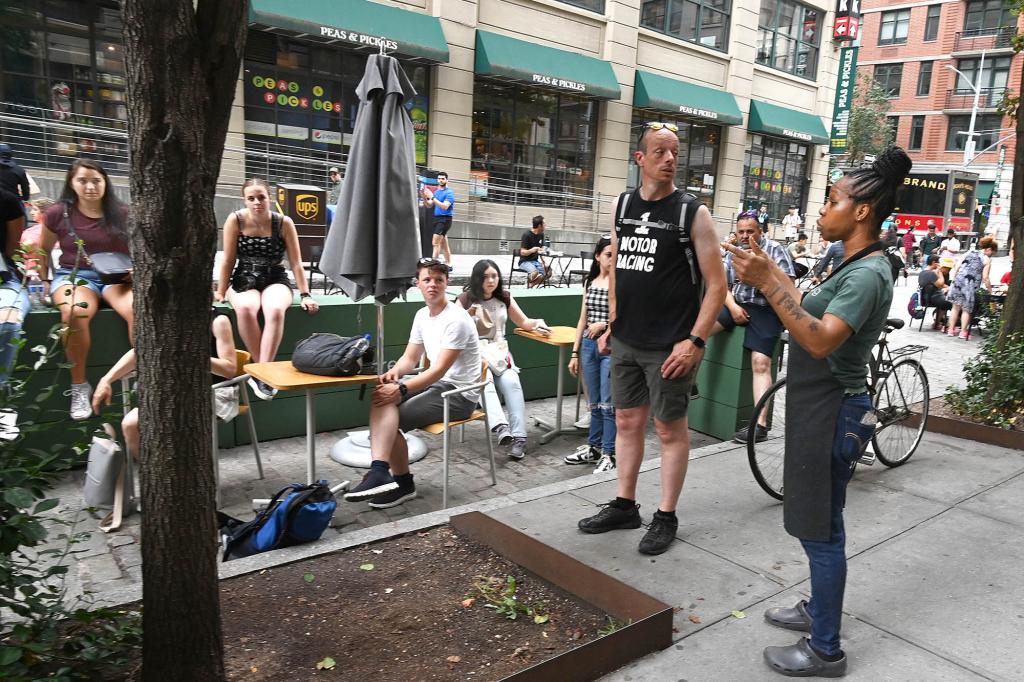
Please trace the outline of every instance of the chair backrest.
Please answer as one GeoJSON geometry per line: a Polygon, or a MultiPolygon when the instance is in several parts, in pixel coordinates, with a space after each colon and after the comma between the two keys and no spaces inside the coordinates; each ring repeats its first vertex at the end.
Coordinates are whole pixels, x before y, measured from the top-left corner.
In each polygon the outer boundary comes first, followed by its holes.
{"type": "Polygon", "coordinates": [[[244,366],[251,362],[251,354],[244,350],[235,349],[236,365],[235,372],[232,378],[238,377],[244,373],[244,366]]]}

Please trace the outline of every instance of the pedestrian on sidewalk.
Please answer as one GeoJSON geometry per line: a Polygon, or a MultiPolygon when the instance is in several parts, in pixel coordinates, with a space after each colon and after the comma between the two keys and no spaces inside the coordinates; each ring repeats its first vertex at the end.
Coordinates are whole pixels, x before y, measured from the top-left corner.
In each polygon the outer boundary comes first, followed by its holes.
{"type": "Polygon", "coordinates": [[[640,527],[642,521],[636,501],[636,486],[643,455],[647,419],[653,416],[662,451],[660,502],[649,527],[638,547],[643,554],[663,554],[675,538],[678,522],[675,511],[684,481],[689,457],[688,409],[692,387],[708,335],[725,299],[726,281],[711,212],[692,195],[685,194],[674,186],[679,150],[676,125],[657,122],[643,125],[634,157],[642,176],[638,189],[620,195],[614,207],[615,225],[612,237],[614,267],[609,274],[609,318],[612,326],[599,338],[599,350],[611,352],[612,400],[616,414],[617,497],[596,515],[580,520],[578,526],[585,534],[640,527]]]}
{"type": "Polygon", "coordinates": [[[784,528],[801,541],[810,565],[811,599],[789,608],[771,608],[764,615],[771,625],[811,633],[794,645],[766,647],[763,657],[771,668],[786,676],[838,677],[845,674],[848,660],[839,643],[847,566],[843,509],[852,469],[874,432],[867,362],[888,317],[895,279],[880,236],[882,221],[894,208],[896,191],[913,165],[901,148],[891,146],[869,167],[853,170],[832,186],[817,223],[825,239],[842,240],[847,257],[824,282],[803,296],[786,274],[755,243],[748,252],[729,246],[738,278],[762,290],[791,335],[787,393],[784,528]]]}
{"type": "Polygon", "coordinates": [[[443,251],[443,260],[451,270],[452,254],[449,241],[447,236],[452,224],[455,200],[454,192],[448,187],[448,176],[446,172],[439,172],[437,176],[438,189],[432,191],[425,187],[422,191],[422,196],[427,206],[432,206],[434,219],[432,243],[433,247],[432,257],[437,260],[443,251]]]}
{"type": "Polygon", "coordinates": [[[509,457],[519,461],[525,456],[527,441],[525,398],[517,367],[508,348],[505,331],[508,319],[524,330],[550,333],[544,320],[528,318],[510,293],[503,289],[500,269],[494,261],[485,258],[474,265],[467,288],[456,300],[470,315],[476,326],[484,358],[493,357],[495,353],[506,356],[503,363],[488,363],[493,380],[484,387],[483,398],[494,436],[501,446],[510,446],[509,457]],[[499,393],[504,398],[506,411],[502,409],[499,393]]]}
{"type": "Polygon", "coordinates": [[[568,369],[576,377],[582,363],[584,382],[588,388],[589,424],[588,442],[562,460],[567,464],[596,464],[595,474],[616,468],[615,441],[616,437],[615,412],[611,397],[610,356],[599,352],[598,340],[609,328],[608,298],[610,277],[613,265],[611,235],[599,238],[595,247],[593,260],[584,285],[580,316],[576,331],[576,339],[568,369]]]}
{"type": "Polygon", "coordinates": [[[26,171],[13,159],[13,153],[9,145],[0,142],[0,188],[17,196],[24,202],[30,201],[31,187],[26,171]]]}

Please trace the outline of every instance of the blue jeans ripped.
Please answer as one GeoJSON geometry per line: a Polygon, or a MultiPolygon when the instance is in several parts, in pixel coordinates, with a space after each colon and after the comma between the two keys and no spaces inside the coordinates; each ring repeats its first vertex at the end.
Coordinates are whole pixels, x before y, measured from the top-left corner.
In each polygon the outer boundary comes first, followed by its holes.
{"type": "Polygon", "coordinates": [[[874,427],[860,424],[862,416],[871,409],[870,395],[844,397],[836,423],[831,455],[831,536],[828,542],[800,540],[810,563],[811,598],[806,608],[812,620],[810,644],[820,653],[829,656],[840,654],[840,636],[843,601],[846,582],[847,564],[845,553],[845,532],[843,515],[847,486],[852,476],[853,465],[860,456],[863,444],[871,438],[874,427]]]}
{"type": "Polygon", "coordinates": [[[584,336],[580,350],[580,356],[584,380],[587,387],[591,417],[588,444],[607,453],[614,454],[616,432],[615,413],[611,397],[610,367],[611,355],[601,355],[598,351],[597,341],[584,336]]]}
{"type": "Polygon", "coordinates": [[[526,438],[526,415],[524,394],[517,369],[509,366],[499,377],[492,374],[493,384],[486,385],[483,394],[484,403],[492,427],[506,423],[514,437],[526,438]],[[504,399],[508,415],[507,419],[497,392],[499,392],[504,399]]]}
{"type": "Polygon", "coordinates": [[[15,341],[20,338],[23,323],[31,308],[30,302],[27,291],[21,287],[20,282],[12,279],[0,282],[0,385],[6,383],[10,373],[13,369],[16,349],[15,341]],[[8,312],[12,309],[20,311],[20,318],[16,321],[7,319],[15,316],[8,312]]]}

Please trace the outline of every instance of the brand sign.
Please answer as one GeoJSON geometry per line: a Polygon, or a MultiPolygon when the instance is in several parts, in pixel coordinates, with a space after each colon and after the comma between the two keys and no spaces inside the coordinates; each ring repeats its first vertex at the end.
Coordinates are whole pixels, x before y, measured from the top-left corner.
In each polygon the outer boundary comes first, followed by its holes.
{"type": "Polygon", "coordinates": [[[315,217],[320,212],[320,198],[314,194],[300,194],[295,196],[295,212],[305,220],[309,220],[315,217]]]}
{"type": "Polygon", "coordinates": [[[797,131],[791,129],[783,128],[782,131],[782,135],[796,139],[807,141],[812,141],[812,135],[808,133],[797,131]]]}
{"type": "Polygon", "coordinates": [[[532,76],[532,82],[536,84],[549,86],[561,89],[571,90],[578,92],[586,92],[586,84],[568,80],[553,76],[534,73],[532,76]]]}
{"type": "Polygon", "coordinates": [[[848,137],[850,113],[853,101],[856,77],[856,66],[859,47],[844,47],[840,52],[830,140],[830,154],[835,155],[848,153],[848,137]]]}
{"type": "Polygon", "coordinates": [[[953,191],[950,212],[951,217],[957,218],[972,218],[974,211],[974,202],[976,187],[976,181],[972,179],[956,179],[953,184],[953,191]]]}
{"type": "Polygon", "coordinates": [[[719,116],[718,112],[696,108],[685,105],[679,105],[679,113],[687,114],[708,119],[717,120],[719,116]]]}
{"type": "Polygon", "coordinates": [[[278,188],[278,203],[285,214],[290,217],[298,225],[307,225],[326,226],[327,219],[326,202],[326,192],[318,187],[309,185],[281,184],[278,188]]]}
{"type": "Polygon", "coordinates": [[[353,44],[380,48],[382,46],[387,50],[398,50],[398,42],[384,37],[364,34],[352,31],[348,31],[329,26],[320,26],[320,36],[343,41],[353,44]]]}
{"type": "Polygon", "coordinates": [[[834,28],[833,29],[833,39],[838,41],[845,40],[855,40],[859,37],[860,17],[860,4],[861,0],[837,0],[834,28]]]}

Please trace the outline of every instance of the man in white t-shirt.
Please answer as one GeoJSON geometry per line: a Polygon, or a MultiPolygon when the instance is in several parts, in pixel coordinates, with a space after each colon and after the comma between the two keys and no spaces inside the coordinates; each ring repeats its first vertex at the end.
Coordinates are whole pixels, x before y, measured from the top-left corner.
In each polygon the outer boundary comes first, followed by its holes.
{"type": "Polygon", "coordinates": [[[784,228],[784,234],[787,241],[795,241],[802,225],[802,219],[799,214],[798,206],[791,205],[787,214],[781,221],[784,228]]]}
{"type": "MultiPolygon", "coordinates": [[[[448,265],[432,259],[423,259],[417,267],[417,283],[426,304],[415,316],[406,350],[391,370],[379,377],[379,383],[373,393],[369,421],[372,462],[370,470],[359,484],[344,495],[347,501],[368,500],[372,508],[394,507],[416,497],[415,486],[409,468],[407,443],[401,432],[443,421],[443,392],[479,383],[482,366],[476,327],[466,310],[446,298],[448,265]],[[425,352],[430,367],[417,375],[408,375],[417,368],[425,352]]],[[[449,397],[450,419],[468,419],[480,400],[479,390],[475,390],[449,397]]]]}

